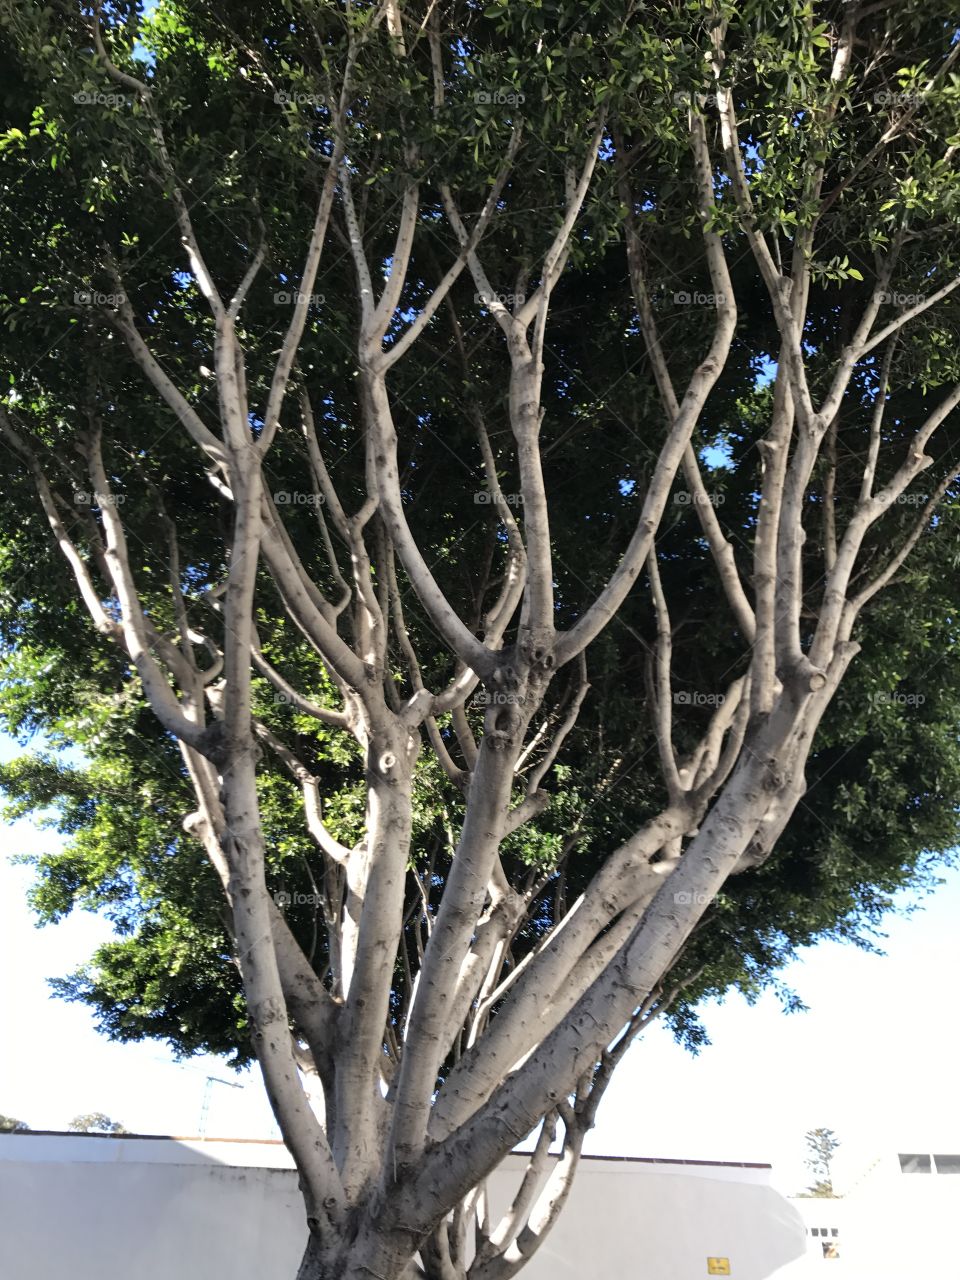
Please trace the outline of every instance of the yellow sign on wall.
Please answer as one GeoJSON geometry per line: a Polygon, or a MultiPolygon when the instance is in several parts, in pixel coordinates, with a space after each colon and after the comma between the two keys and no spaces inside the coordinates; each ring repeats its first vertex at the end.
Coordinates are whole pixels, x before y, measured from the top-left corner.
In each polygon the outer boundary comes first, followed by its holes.
{"type": "Polygon", "coordinates": [[[707,1275],[731,1275],[731,1271],[729,1259],[725,1257],[707,1257],[707,1275]]]}

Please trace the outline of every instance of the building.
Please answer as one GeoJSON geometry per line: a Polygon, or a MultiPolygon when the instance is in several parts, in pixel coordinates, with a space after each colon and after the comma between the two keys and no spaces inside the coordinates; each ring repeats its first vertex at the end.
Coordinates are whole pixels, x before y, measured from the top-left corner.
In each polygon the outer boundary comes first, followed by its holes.
{"type": "MultiPolygon", "coordinates": [[[[303,1210],[289,1153],[280,1143],[213,1140],[26,1133],[0,1135],[0,1275],[5,1280],[137,1280],[202,1280],[229,1276],[231,1280],[293,1280],[303,1243],[303,1210]]],[[[644,1280],[695,1280],[706,1275],[729,1275],[739,1280],[765,1280],[805,1256],[806,1238],[800,1213],[770,1185],[770,1165],[725,1162],[585,1157],[561,1218],[523,1274],[524,1280],[614,1280],[643,1275],[644,1280]]],[[[522,1174],[524,1158],[512,1154],[490,1180],[493,1214],[504,1210],[522,1174]]]]}
{"type": "Polygon", "coordinates": [[[818,1275],[824,1280],[834,1277],[847,1277],[850,1273],[850,1251],[851,1229],[848,1219],[849,1203],[845,1198],[818,1198],[796,1197],[789,1200],[803,1221],[806,1233],[806,1250],[804,1259],[782,1273],[783,1280],[818,1275]]]}
{"type": "Polygon", "coordinates": [[[960,1175],[960,1155],[955,1151],[918,1151],[915,1147],[909,1151],[893,1152],[867,1161],[837,1185],[842,1194],[835,1199],[797,1198],[790,1200],[806,1227],[806,1256],[781,1272],[782,1280],[798,1280],[807,1277],[842,1280],[952,1280],[960,1277],[960,1175]]]}

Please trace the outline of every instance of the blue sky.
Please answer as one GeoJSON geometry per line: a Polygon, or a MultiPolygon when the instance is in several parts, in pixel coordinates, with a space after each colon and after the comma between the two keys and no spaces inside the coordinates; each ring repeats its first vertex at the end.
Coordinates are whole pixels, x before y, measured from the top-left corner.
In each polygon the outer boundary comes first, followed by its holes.
{"type": "MultiPolygon", "coordinates": [[[[898,1150],[960,1150],[960,1128],[954,1100],[960,1036],[949,992],[960,963],[960,871],[944,870],[944,884],[914,915],[889,918],[885,956],[867,955],[847,945],[827,942],[811,948],[783,974],[810,1007],[810,1012],[786,1016],[772,994],[751,1008],[738,996],[704,1007],[704,1019],[713,1043],[695,1059],[656,1024],[628,1055],[605,1098],[586,1149],[594,1153],[773,1162],[777,1184],[790,1193],[804,1186],[803,1133],[819,1124],[835,1129],[845,1144],[837,1163],[856,1172],[882,1151],[898,1150]]],[[[35,1128],[62,1128],[77,1113],[102,1110],[132,1130],[188,1136],[198,1133],[206,1075],[237,1079],[221,1061],[208,1057],[177,1065],[164,1045],[112,1045],[96,1032],[89,1011],[51,997],[44,979],[70,971],[109,933],[106,923],[84,912],[55,927],[36,928],[24,900],[31,870],[9,864],[11,854],[49,849],[59,837],[23,821],[6,827],[0,866],[0,928],[7,963],[0,969],[0,1005],[6,1027],[16,1029],[18,1048],[0,1061],[0,1112],[22,1119],[35,1128]]],[[[214,1084],[210,1096],[207,1136],[278,1137],[256,1073],[244,1073],[240,1091],[214,1084]]],[[[0,758],[10,758],[19,749],[8,739],[0,741],[0,758]]]]}

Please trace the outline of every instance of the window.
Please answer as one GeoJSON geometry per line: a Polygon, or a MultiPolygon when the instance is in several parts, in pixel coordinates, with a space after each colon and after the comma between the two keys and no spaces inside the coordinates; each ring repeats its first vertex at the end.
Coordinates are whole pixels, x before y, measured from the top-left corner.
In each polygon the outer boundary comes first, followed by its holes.
{"type": "Polygon", "coordinates": [[[831,1234],[833,1237],[837,1237],[839,1233],[838,1228],[832,1228],[831,1230],[831,1234]]]}
{"type": "Polygon", "coordinates": [[[934,1154],[933,1158],[936,1168],[937,1174],[960,1174],[960,1155],[954,1154],[934,1154]]]}
{"type": "Polygon", "coordinates": [[[820,1228],[810,1228],[810,1234],[814,1237],[819,1237],[820,1232],[820,1228]]]}
{"type": "Polygon", "coordinates": [[[906,1154],[900,1153],[899,1158],[902,1173],[931,1173],[931,1158],[929,1154],[906,1154]]]}

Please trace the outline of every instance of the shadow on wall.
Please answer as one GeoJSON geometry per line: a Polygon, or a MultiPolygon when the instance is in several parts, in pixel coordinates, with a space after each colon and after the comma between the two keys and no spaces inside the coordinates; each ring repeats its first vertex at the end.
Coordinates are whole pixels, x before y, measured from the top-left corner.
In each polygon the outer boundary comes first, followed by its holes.
{"type": "Polygon", "coordinates": [[[292,1280],[302,1256],[305,1233],[297,1176],[281,1144],[29,1133],[0,1136],[0,1274],[7,1280],[119,1280],[128,1277],[140,1280],[202,1280],[229,1275],[234,1280],[292,1280]]]}
{"type": "MultiPolygon", "coordinates": [[[[616,1280],[640,1276],[654,1280],[692,1280],[707,1275],[730,1275],[740,1280],[768,1280],[806,1255],[806,1229],[798,1213],[787,1200],[768,1184],[770,1168],[663,1161],[638,1162],[599,1159],[583,1163],[565,1212],[522,1275],[523,1280],[616,1280]]],[[[504,1207],[509,1197],[502,1189],[499,1206],[495,1193],[491,1198],[497,1208],[504,1207]]]]}
{"type": "MultiPolygon", "coordinates": [[[[10,1280],[112,1280],[135,1276],[139,1280],[204,1280],[225,1275],[235,1280],[291,1280],[298,1268],[306,1233],[296,1175],[287,1151],[280,1143],[28,1133],[0,1135],[0,1275],[10,1280]]],[[[591,1158],[584,1160],[564,1215],[522,1274],[524,1280],[617,1280],[640,1273],[661,1280],[728,1274],[740,1280],[766,1280],[805,1253],[805,1228],[795,1209],[769,1185],[769,1166],[591,1158]]],[[[505,1208],[525,1166],[521,1156],[511,1156],[490,1180],[493,1212],[505,1208]]]]}

